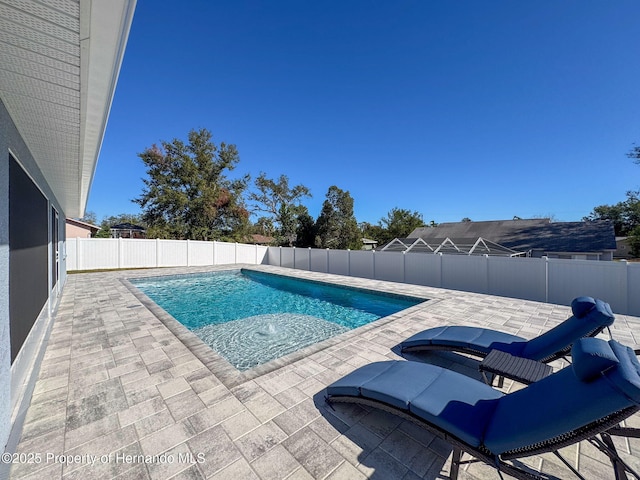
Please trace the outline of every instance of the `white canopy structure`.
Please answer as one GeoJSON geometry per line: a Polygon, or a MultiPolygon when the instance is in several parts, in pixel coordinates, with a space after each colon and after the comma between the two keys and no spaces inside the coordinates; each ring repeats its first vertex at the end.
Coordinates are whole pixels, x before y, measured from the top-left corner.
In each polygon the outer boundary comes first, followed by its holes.
{"type": "Polygon", "coordinates": [[[505,256],[507,257],[526,256],[526,252],[519,252],[480,237],[476,239],[452,239],[448,237],[444,239],[435,241],[431,240],[428,242],[422,238],[396,238],[384,246],[380,251],[413,252],[471,255],[505,256]]]}

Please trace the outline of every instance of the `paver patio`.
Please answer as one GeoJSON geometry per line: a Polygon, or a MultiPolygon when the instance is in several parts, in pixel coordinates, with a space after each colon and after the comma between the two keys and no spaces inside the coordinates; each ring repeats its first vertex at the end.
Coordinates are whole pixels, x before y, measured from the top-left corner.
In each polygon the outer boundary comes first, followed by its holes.
{"type": "MultiPolygon", "coordinates": [[[[337,405],[335,411],[323,403],[324,387],[357,367],[373,361],[399,358],[394,348],[401,340],[425,328],[446,324],[487,326],[530,338],[568,318],[570,307],[471,293],[264,266],[245,266],[272,272],[430,298],[424,303],[247,372],[238,372],[192,335],[134,292],[125,278],[238,268],[231,266],[120,271],[69,275],[54,322],[17,449],[25,460],[12,466],[10,478],[67,479],[129,478],[134,479],[327,479],[334,480],[447,478],[452,448],[422,428],[392,415],[354,405],[337,405]]],[[[587,478],[612,478],[613,472],[606,457],[585,442],[566,449],[563,454],[587,478]]],[[[480,379],[476,361],[448,353],[415,355],[414,359],[439,364],[480,379]]],[[[612,331],[614,338],[636,349],[640,343],[640,318],[617,314],[612,331]]],[[[561,478],[571,477],[570,471],[551,455],[529,458],[526,463],[561,478]]],[[[640,465],[640,440],[615,440],[623,458],[637,469],[640,465]]],[[[481,463],[463,467],[459,478],[498,479],[497,471],[481,463]]],[[[628,419],[627,425],[640,427],[640,414],[628,419]]],[[[520,387],[506,380],[504,390],[520,387]]]]}

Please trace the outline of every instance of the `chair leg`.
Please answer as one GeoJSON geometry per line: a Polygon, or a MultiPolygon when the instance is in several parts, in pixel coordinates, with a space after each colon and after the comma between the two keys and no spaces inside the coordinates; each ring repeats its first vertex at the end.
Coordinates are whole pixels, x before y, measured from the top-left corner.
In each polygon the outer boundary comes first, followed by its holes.
{"type": "Polygon", "coordinates": [[[462,454],[462,449],[454,448],[452,456],[450,471],[450,475],[449,476],[450,480],[457,480],[458,476],[459,468],[460,463],[462,454]]]}
{"type": "Polygon", "coordinates": [[[606,446],[608,451],[609,452],[605,452],[609,457],[615,472],[615,480],[628,480],[626,472],[627,470],[626,465],[619,456],[617,452],[616,448],[610,436],[605,432],[600,434],[602,441],[606,446]]]}

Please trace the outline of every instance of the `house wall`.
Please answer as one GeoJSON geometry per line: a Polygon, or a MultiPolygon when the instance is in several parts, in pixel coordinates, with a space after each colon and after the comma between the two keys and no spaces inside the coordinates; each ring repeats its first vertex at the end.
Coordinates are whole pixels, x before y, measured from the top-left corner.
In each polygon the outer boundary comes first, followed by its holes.
{"type": "Polygon", "coordinates": [[[64,256],[64,213],[0,98],[0,445],[6,446],[10,438],[12,424],[21,414],[21,401],[32,382],[33,374],[37,375],[39,355],[50,326],[51,314],[66,278],[66,268],[64,256]],[[53,290],[52,280],[55,276],[52,239],[52,207],[58,212],[58,247],[60,251],[59,279],[53,290]],[[32,205],[15,204],[33,201],[32,205]],[[37,222],[32,225],[27,224],[27,220],[37,222]]]}
{"type": "Polygon", "coordinates": [[[65,231],[66,233],[66,238],[91,238],[91,229],[83,227],[69,223],[66,223],[65,231]]]}

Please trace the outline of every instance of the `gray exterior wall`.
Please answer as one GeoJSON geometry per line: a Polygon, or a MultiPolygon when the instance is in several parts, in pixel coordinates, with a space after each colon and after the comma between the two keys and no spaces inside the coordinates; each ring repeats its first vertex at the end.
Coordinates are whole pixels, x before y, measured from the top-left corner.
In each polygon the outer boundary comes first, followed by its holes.
{"type": "MultiPolygon", "coordinates": [[[[60,277],[57,289],[51,292],[51,257],[47,263],[48,298],[37,318],[27,320],[35,322],[34,327],[12,365],[11,360],[10,319],[10,241],[9,167],[10,155],[17,161],[48,201],[48,211],[53,207],[59,212],[59,246],[61,253],[64,252],[64,232],[65,216],[56,198],[22,138],[4,104],[0,98],[0,445],[6,446],[10,435],[12,424],[12,414],[17,415],[17,408],[24,393],[24,388],[37,364],[36,360],[43,339],[47,333],[52,310],[55,306],[60,291],[66,279],[66,268],[64,255],[60,255],[60,277]]],[[[51,237],[49,233],[48,251],[51,256],[51,237]]],[[[50,223],[47,230],[51,231],[50,223]]]]}

